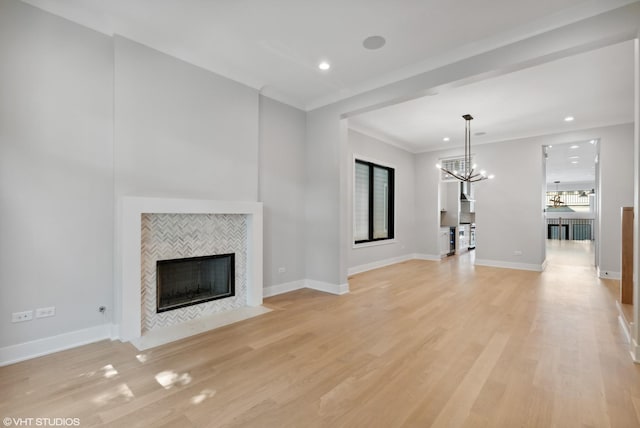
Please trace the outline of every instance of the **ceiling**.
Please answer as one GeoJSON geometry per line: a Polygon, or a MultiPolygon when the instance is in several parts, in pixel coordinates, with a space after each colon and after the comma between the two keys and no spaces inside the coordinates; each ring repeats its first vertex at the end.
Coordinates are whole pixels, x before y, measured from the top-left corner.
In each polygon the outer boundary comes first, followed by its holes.
{"type": "Polygon", "coordinates": [[[416,99],[349,118],[350,127],[399,145],[413,152],[462,147],[464,142],[464,120],[460,117],[467,112],[475,117],[471,123],[472,145],[609,125],[633,122],[634,102],[634,66],[633,41],[628,41],[463,86],[446,89],[434,95],[416,99]],[[568,115],[576,118],[571,122],[563,121],[568,115]],[[450,138],[449,142],[442,141],[446,137],[450,138]]]}
{"type": "Polygon", "coordinates": [[[591,140],[587,141],[579,141],[571,143],[552,145],[547,147],[546,171],[546,179],[549,189],[555,189],[554,181],[560,181],[559,189],[564,189],[568,183],[582,183],[589,184],[588,188],[583,188],[579,190],[586,190],[595,187],[595,171],[597,151],[597,140],[591,140]]]}
{"type": "MultiPolygon", "coordinates": [[[[308,110],[483,52],[637,1],[630,0],[487,0],[480,2],[460,0],[361,0],[312,2],[303,0],[22,0],[27,3],[109,35],[118,34],[257,89],[266,95],[300,108],[308,110]],[[379,50],[366,50],[362,44],[365,38],[375,35],[383,36],[387,43],[379,50]],[[316,66],[323,60],[331,63],[331,70],[322,71],[316,66]]],[[[462,86],[437,88],[430,95],[348,118],[350,127],[415,152],[462,147],[464,136],[463,114],[472,113],[472,142],[478,144],[633,122],[633,42],[629,41],[568,57],[462,86]],[[571,123],[563,120],[568,115],[576,117],[571,123]]],[[[579,148],[558,147],[549,150],[547,169],[549,181],[575,182],[594,180],[593,162],[595,146],[588,142],[578,142],[579,148]]]]}
{"type": "Polygon", "coordinates": [[[266,95],[307,110],[447,64],[635,1],[631,0],[493,0],[478,1],[458,0],[325,0],[321,1],[293,0],[25,0],[25,2],[107,34],[118,34],[262,91],[266,95]],[[380,50],[367,50],[362,45],[363,39],[373,35],[383,36],[387,42],[380,50]],[[324,73],[316,67],[321,60],[329,61],[333,67],[324,73]]]}

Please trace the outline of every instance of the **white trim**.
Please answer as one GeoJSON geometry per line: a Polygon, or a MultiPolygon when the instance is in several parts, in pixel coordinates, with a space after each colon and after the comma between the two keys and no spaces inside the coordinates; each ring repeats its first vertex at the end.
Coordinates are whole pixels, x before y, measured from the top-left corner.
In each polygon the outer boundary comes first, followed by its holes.
{"type": "Polygon", "coordinates": [[[476,259],[474,264],[477,266],[482,266],[502,268],[542,272],[543,268],[543,264],[536,264],[518,263],[508,262],[496,260],[476,259]]]}
{"type": "MultiPolygon", "coordinates": [[[[365,162],[373,163],[383,167],[394,169],[394,171],[397,170],[397,166],[387,161],[382,160],[359,154],[354,152],[353,155],[353,162],[355,165],[355,161],[358,160],[365,162]]],[[[395,188],[394,186],[394,190],[395,192],[395,188]]],[[[355,179],[355,174],[354,177],[355,179]]]]}
{"type": "Polygon", "coordinates": [[[627,342],[630,346],[632,342],[630,332],[627,324],[623,316],[619,314],[618,319],[620,328],[624,336],[626,342],[627,342]]]}
{"type": "Polygon", "coordinates": [[[361,124],[357,124],[350,120],[349,119],[348,124],[349,130],[353,131],[362,135],[369,137],[396,148],[412,154],[416,154],[417,153],[410,143],[394,139],[377,131],[371,129],[361,124]]]}
{"type": "Polygon", "coordinates": [[[630,353],[632,360],[636,363],[640,364],[640,347],[634,338],[631,342],[630,347],[630,353]]]}
{"type": "Polygon", "coordinates": [[[415,257],[411,253],[406,255],[400,256],[377,261],[355,266],[348,268],[348,275],[353,275],[364,272],[383,267],[406,261],[415,257]]]}
{"type": "Polygon", "coordinates": [[[263,295],[265,298],[274,296],[301,289],[306,288],[305,279],[269,286],[263,288],[263,295]]]}
{"type": "Polygon", "coordinates": [[[442,260],[442,256],[438,255],[421,254],[417,253],[412,253],[401,256],[380,260],[360,265],[354,266],[348,269],[348,275],[353,275],[376,269],[411,260],[440,261],[442,260]]]}
{"type": "Polygon", "coordinates": [[[110,336],[111,340],[119,340],[120,338],[120,326],[117,324],[111,324],[110,332],[110,336]]]}
{"type": "Polygon", "coordinates": [[[601,270],[598,266],[597,271],[597,276],[602,279],[611,279],[620,280],[621,278],[621,272],[609,271],[605,271],[601,270]]]}
{"type": "Polygon", "coordinates": [[[306,284],[306,288],[314,289],[315,290],[337,295],[341,295],[349,293],[349,287],[348,283],[344,284],[335,284],[316,280],[306,279],[305,282],[306,284]]]}
{"type": "Polygon", "coordinates": [[[73,348],[84,345],[112,338],[112,328],[111,324],[103,324],[96,326],[70,332],[0,348],[0,367],[26,360],[73,348]]]}
{"type": "Polygon", "coordinates": [[[632,359],[635,363],[640,363],[640,348],[637,343],[632,337],[633,322],[631,320],[627,320],[622,311],[622,307],[620,301],[616,299],[616,306],[618,310],[619,314],[618,318],[619,326],[623,334],[625,342],[629,345],[629,352],[632,359]]]}
{"type": "Polygon", "coordinates": [[[445,255],[440,255],[424,254],[414,253],[412,256],[413,259],[429,261],[440,261],[447,256],[445,255]]]}
{"type": "Polygon", "coordinates": [[[548,262],[546,258],[541,265],[541,271],[544,271],[546,268],[548,264],[548,262]]]}

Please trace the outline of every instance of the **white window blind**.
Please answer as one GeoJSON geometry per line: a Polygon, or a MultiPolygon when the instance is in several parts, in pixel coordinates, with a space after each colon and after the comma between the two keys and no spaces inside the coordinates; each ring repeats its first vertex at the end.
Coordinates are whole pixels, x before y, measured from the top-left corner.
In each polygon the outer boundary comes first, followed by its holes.
{"type": "Polygon", "coordinates": [[[373,204],[373,239],[388,238],[388,221],[387,217],[388,209],[388,193],[389,175],[388,170],[375,166],[373,168],[373,193],[374,197],[373,204]]]}
{"type": "Polygon", "coordinates": [[[354,210],[354,241],[361,241],[369,239],[368,233],[369,215],[369,165],[359,163],[355,162],[355,190],[354,195],[355,199],[354,210]]]}

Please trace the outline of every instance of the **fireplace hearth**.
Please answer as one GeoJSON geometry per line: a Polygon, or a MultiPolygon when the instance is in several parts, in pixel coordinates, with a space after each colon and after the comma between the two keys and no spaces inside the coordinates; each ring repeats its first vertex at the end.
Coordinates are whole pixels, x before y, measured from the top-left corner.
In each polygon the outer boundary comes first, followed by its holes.
{"type": "Polygon", "coordinates": [[[234,296],[235,294],[235,254],[225,254],[164,260],[157,260],[156,265],[157,291],[157,305],[156,312],[159,313],[214,300],[234,296]]]}

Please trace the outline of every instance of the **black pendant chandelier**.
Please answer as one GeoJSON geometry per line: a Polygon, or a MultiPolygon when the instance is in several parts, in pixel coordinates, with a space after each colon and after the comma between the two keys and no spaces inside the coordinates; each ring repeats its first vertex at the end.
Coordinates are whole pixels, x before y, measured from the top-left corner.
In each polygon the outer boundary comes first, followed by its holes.
{"type": "Polygon", "coordinates": [[[462,116],[465,121],[465,144],[464,149],[465,153],[462,167],[463,171],[450,170],[439,164],[435,166],[452,177],[462,182],[466,182],[471,183],[494,178],[494,175],[487,175],[486,171],[482,170],[476,173],[476,165],[471,165],[471,138],[470,121],[474,119],[469,113],[462,116]]]}

